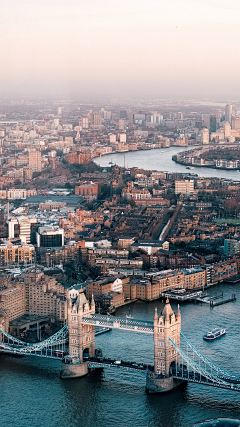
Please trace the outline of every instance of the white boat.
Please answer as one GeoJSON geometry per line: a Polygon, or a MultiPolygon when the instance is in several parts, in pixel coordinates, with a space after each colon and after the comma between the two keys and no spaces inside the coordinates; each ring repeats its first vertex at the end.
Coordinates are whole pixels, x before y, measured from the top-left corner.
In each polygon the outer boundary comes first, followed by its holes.
{"type": "Polygon", "coordinates": [[[221,337],[222,336],[226,334],[226,330],[224,329],[217,328],[213,329],[213,330],[209,332],[205,335],[203,337],[204,340],[214,340],[221,337]]]}

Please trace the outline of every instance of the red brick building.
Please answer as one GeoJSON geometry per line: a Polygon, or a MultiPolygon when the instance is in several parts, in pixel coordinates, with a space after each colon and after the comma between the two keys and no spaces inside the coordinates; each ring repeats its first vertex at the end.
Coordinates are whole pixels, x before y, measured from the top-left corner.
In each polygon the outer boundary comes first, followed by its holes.
{"type": "Polygon", "coordinates": [[[75,195],[80,195],[84,197],[86,199],[90,201],[98,198],[99,187],[98,183],[88,182],[83,182],[75,186],[75,195]]]}

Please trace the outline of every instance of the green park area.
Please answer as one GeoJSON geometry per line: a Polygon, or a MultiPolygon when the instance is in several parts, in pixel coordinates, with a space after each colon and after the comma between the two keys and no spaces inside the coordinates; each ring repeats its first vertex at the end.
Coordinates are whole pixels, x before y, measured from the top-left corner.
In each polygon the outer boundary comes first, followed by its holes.
{"type": "Polygon", "coordinates": [[[217,218],[215,221],[220,224],[225,224],[227,223],[229,225],[239,225],[240,223],[240,219],[226,218],[217,218]]]}

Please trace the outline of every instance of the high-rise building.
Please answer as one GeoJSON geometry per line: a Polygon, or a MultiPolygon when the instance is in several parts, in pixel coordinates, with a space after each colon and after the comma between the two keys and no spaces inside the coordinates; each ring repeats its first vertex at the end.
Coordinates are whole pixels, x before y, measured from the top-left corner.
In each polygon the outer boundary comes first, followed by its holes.
{"type": "Polygon", "coordinates": [[[125,120],[124,119],[120,119],[119,122],[119,130],[124,130],[125,128],[125,120]]]}
{"type": "Polygon", "coordinates": [[[111,134],[109,135],[110,143],[116,143],[116,135],[115,134],[111,134]]]}
{"type": "Polygon", "coordinates": [[[93,116],[93,126],[102,126],[102,115],[98,113],[94,113],[93,116]]]}
{"type": "Polygon", "coordinates": [[[225,121],[230,123],[231,125],[232,115],[233,111],[232,104],[227,104],[225,107],[225,121]]]}
{"type": "Polygon", "coordinates": [[[216,115],[211,115],[210,118],[210,133],[216,132],[217,128],[217,122],[216,115]]]}
{"type": "Polygon", "coordinates": [[[87,117],[83,117],[81,121],[80,119],[79,125],[80,123],[80,127],[81,125],[83,129],[88,129],[89,127],[89,118],[87,117]]]}
{"type": "Polygon", "coordinates": [[[234,117],[233,115],[232,120],[232,129],[239,130],[240,130],[240,118],[238,117],[234,117]]]}
{"type": "Polygon", "coordinates": [[[29,154],[29,166],[32,170],[34,172],[41,172],[42,168],[41,159],[41,152],[39,151],[30,151],[29,154]]]}
{"type": "Polygon", "coordinates": [[[230,123],[227,122],[226,124],[225,122],[224,129],[225,138],[229,138],[231,135],[231,127],[230,123]]]}
{"type": "Polygon", "coordinates": [[[122,143],[126,143],[126,134],[125,133],[121,133],[119,136],[119,141],[122,143]]]}
{"type": "Polygon", "coordinates": [[[58,107],[58,115],[61,115],[62,113],[62,107],[58,107]]]}
{"type": "Polygon", "coordinates": [[[56,129],[59,125],[59,119],[58,118],[54,118],[54,126],[56,129]]]}
{"type": "Polygon", "coordinates": [[[103,113],[103,119],[106,120],[111,120],[112,115],[111,111],[104,110],[103,113]]]}
{"type": "Polygon", "coordinates": [[[0,237],[7,237],[6,234],[7,230],[5,224],[6,223],[5,218],[4,212],[1,208],[0,210],[0,237]]]}
{"type": "Polygon", "coordinates": [[[201,136],[201,141],[203,145],[205,145],[209,144],[209,130],[206,128],[205,127],[202,131],[201,136]]]}
{"type": "Polygon", "coordinates": [[[120,110],[120,119],[127,119],[128,118],[128,114],[126,110],[120,110]]]}

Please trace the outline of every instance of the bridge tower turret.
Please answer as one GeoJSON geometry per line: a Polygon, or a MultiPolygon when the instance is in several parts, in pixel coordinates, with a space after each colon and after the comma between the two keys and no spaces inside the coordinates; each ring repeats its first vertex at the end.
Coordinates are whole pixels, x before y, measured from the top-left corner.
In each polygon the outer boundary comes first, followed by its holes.
{"type": "Polygon", "coordinates": [[[169,339],[170,338],[180,347],[181,316],[179,306],[177,314],[175,314],[170,305],[169,300],[167,300],[163,312],[158,319],[157,310],[155,310],[154,325],[154,369],[155,373],[163,375],[167,377],[169,376],[170,367],[172,362],[179,363],[179,356],[176,351],[174,347],[171,343],[169,339]]]}
{"type": "Polygon", "coordinates": [[[83,362],[83,358],[84,354],[88,355],[92,358],[95,354],[95,330],[94,326],[88,325],[82,325],[82,317],[88,317],[93,314],[95,314],[95,304],[93,296],[90,304],[85,295],[82,289],[74,302],[70,301],[68,308],[68,317],[69,339],[69,355],[75,358],[78,358],[80,362],[83,362]]]}
{"type": "Polygon", "coordinates": [[[181,317],[179,306],[176,314],[174,313],[168,299],[162,313],[158,318],[157,309],[155,309],[154,325],[154,373],[149,373],[147,377],[146,386],[147,393],[163,393],[173,389],[182,383],[184,381],[174,379],[171,375],[170,368],[172,363],[176,363],[179,365],[180,361],[180,357],[175,348],[171,343],[170,338],[180,347],[181,317]]]}

